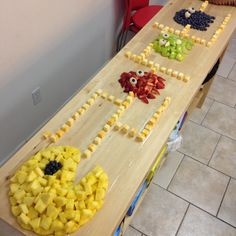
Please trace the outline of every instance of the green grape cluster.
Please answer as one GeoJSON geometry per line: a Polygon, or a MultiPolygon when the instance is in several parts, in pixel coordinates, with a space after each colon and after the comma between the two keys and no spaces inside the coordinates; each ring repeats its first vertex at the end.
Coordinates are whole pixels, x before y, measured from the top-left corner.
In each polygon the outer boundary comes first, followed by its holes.
{"type": "Polygon", "coordinates": [[[193,46],[194,45],[192,40],[190,39],[185,39],[173,34],[165,33],[161,33],[157,39],[153,42],[153,48],[155,51],[156,52],[161,54],[162,56],[167,57],[171,59],[175,59],[179,61],[183,61],[185,57],[192,48],[193,46]]]}

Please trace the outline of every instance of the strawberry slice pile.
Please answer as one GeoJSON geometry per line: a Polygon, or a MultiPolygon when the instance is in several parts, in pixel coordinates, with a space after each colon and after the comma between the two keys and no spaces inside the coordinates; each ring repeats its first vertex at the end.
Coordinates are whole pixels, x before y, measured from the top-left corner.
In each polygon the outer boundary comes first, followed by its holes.
{"type": "Polygon", "coordinates": [[[121,85],[122,88],[124,88],[124,92],[128,93],[128,92],[132,91],[134,94],[136,96],[145,103],[147,104],[149,103],[148,99],[154,99],[157,97],[154,95],[158,95],[160,94],[158,90],[160,89],[164,89],[165,88],[165,84],[164,83],[165,79],[151,72],[143,72],[142,70],[138,70],[137,72],[132,71],[128,72],[124,72],[120,75],[120,79],[118,80],[121,85]]]}

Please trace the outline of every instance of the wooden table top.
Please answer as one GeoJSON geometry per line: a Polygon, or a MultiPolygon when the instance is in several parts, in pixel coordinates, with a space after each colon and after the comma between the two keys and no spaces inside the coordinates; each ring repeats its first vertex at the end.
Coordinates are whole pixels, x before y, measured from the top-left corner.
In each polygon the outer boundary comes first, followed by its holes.
{"type": "MultiPolygon", "coordinates": [[[[209,48],[203,45],[196,44],[183,62],[174,61],[157,54],[152,53],[151,60],[167,68],[171,68],[190,76],[190,81],[186,83],[163,73],[156,72],[166,79],[166,88],[160,91],[160,96],[146,104],[135,98],[133,103],[127,109],[118,121],[135,128],[142,129],[146,122],[159,107],[165,98],[169,96],[172,100],[169,106],[162,114],[158,122],[145,142],[139,142],[111,129],[107,135],[90,158],[82,159],[78,167],[77,181],[97,164],[101,165],[109,176],[109,186],[104,205],[92,220],[78,230],[74,235],[83,236],[108,236],[112,234],[124,216],[138,188],[147,174],[168,137],[181,115],[185,111],[199,89],[205,77],[225,49],[236,26],[236,8],[212,5],[209,4],[205,12],[216,17],[215,21],[205,33],[194,30],[190,30],[189,34],[209,40],[221,23],[226,15],[231,13],[232,17],[215,43],[209,48]]],[[[63,123],[90,98],[93,93],[100,89],[120,99],[125,99],[127,95],[123,92],[118,82],[121,72],[141,69],[147,71],[151,69],[136,63],[123,56],[128,51],[138,54],[159,35],[160,30],[152,27],[155,21],[182,31],[183,27],[172,20],[176,11],[193,5],[197,10],[203,2],[196,0],[183,1],[179,0],[169,2],[88,84],[80,91],[36,134],[7,162],[0,169],[0,182],[1,186],[0,199],[0,217],[12,226],[27,235],[34,235],[33,233],[23,230],[19,227],[11,213],[7,194],[9,190],[9,176],[13,175],[19,166],[32,155],[39,150],[49,145],[49,141],[42,139],[42,134],[48,130],[54,132],[60,128],[63,123]]],[[[54,144],[57,145],[72,145],[84,151],[104,125],[109,117],[117,110],[117,106],[102,98],[97,98],[95,102],[78,121],[76,121],[71,130],[54,144]]]]}

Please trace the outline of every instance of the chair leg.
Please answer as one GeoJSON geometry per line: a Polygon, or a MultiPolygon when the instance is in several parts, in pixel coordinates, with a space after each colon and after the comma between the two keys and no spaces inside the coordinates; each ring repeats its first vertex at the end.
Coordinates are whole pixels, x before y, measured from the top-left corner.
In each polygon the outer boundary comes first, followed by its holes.
{"type": "Polygon", "coordinates": [[[116,52],[119,52],[121,50],[123,42],[123,37],[124,39],[125,32],[121,30],[118,36],[117,41],[117,45],[116,52]]]}

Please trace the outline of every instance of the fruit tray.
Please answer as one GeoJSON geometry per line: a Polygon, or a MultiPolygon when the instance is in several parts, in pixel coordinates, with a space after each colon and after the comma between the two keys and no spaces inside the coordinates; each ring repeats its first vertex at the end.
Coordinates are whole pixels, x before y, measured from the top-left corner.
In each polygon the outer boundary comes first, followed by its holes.
{"type": "Polygon", "coordinates": [[[206,1],[202,3],[199,1],[193,1],[191,8],[187,2],[182,4],[183,9],[179,9],[177,12],[172,11],[173,13],[173,21],[178,22],[174,24],[183,27],[176,29],[170,26],[157,22],[152,27],[157,28],[167,33],[173,33],[184,38],[193,40],[193,42],[201,45],[209,47],[216,42],[225,28],[229,22],[231,18],[231,14],[227,12],[226,8],[220,12],[213,8],[212,8],[210,4],[206,1]]]}

